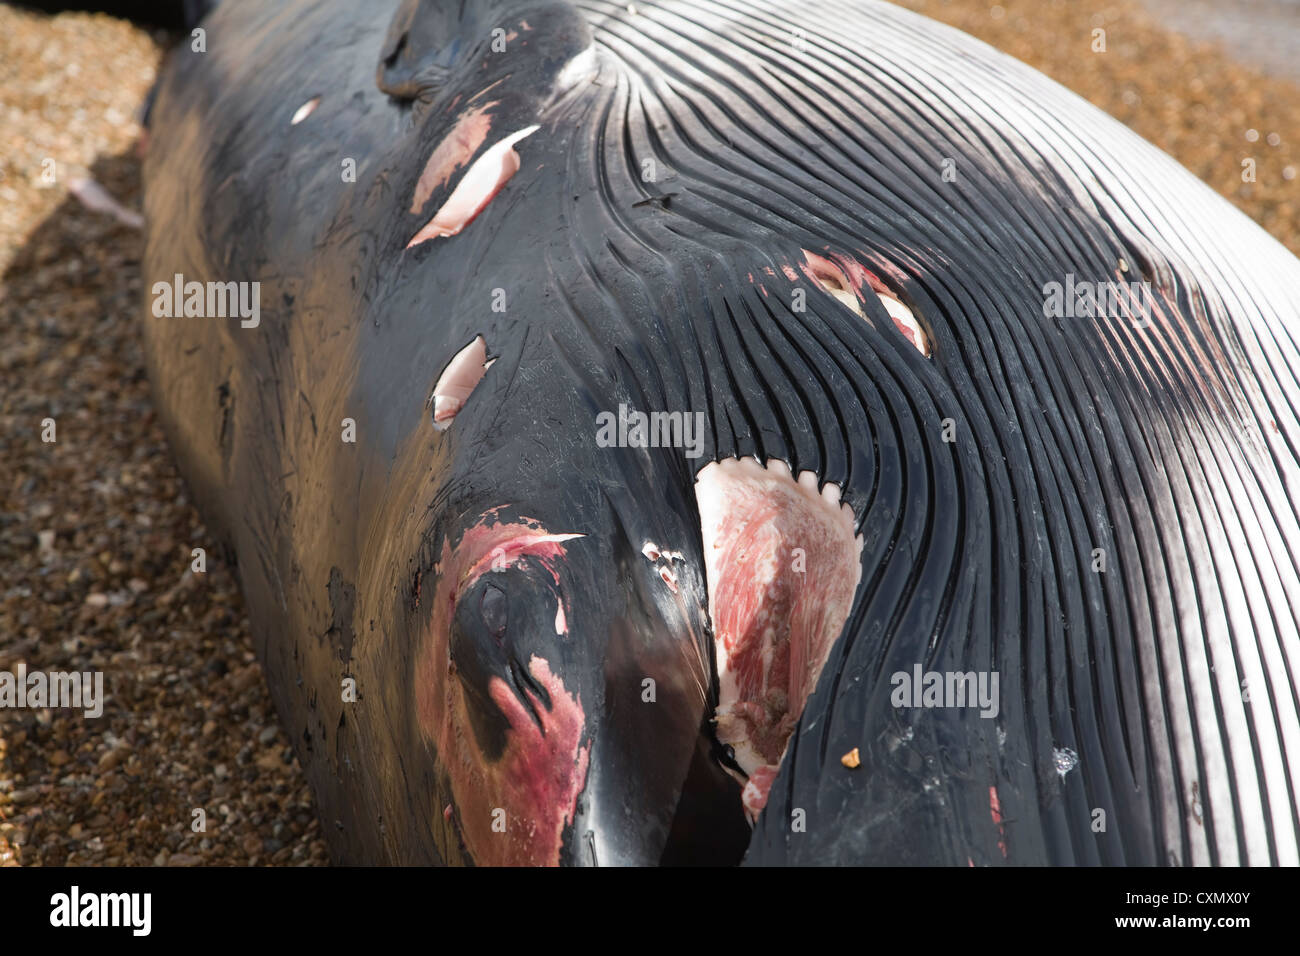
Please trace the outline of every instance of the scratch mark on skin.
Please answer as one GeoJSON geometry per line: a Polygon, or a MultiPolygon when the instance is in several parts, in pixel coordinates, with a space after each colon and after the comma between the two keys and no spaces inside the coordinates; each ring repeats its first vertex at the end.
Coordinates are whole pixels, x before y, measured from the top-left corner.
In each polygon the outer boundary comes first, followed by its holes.
{"type": "Polygon", "coordinates": [[[998,830],[999,838],[997,844],[1003,857],[1007,858],[1007,850],[1005,842],[1005,832],[998,794],[996,786],[990,786],[989,791],[991,818],[998,830]]]}
{"type": "MultiPolygon", "coordinates": [[[[507,80],[511,78],[514,74],[509,74],[500,78],[478,92],[469,97],[467,104],[472,102],[479,97],[485,94],[507,80]]],[[[496,105],[491,103],[486,106],[496,105]]]]}

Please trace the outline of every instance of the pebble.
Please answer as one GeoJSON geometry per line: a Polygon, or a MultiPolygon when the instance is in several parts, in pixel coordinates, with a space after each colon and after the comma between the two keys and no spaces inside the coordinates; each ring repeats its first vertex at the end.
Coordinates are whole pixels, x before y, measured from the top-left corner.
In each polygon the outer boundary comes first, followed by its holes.
{"type": "Polygon", "coordinates": [[[102,755],[97,763],[97,768],[101,773],[112,769],[122,762],[128,754],[128,749],[125,747],[118,747],[107,751],[102,755]]]}

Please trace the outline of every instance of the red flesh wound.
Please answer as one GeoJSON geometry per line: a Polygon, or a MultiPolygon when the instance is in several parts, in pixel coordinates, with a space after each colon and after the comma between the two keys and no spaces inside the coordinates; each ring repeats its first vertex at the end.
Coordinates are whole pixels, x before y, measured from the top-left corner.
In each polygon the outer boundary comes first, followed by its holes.
{"type": "MultiPolygon", "coordinates": [[[[454,549],[444,543],[429,626],[416,661],[417,714],[422,733],[436,749],[450,779],[455,815],[463,841],[476,863],[483,865],[554,865],[558,863],[564,827],[573,820],[577,800],[585,783],[590,745],[580,745],[586,719],[582,701],[551,671],[550,662],[534,655],[527,666],[532,677],[546,689],[552,703],[549,710],[529,692],[531,711],[499,677],[490,681],[488,691],[510,725],[505,751],[490,762],[480,749],[470,723],[463,690],[452,669],[449,653],[450,632],[458,595],[491,569],[512,566],[529,557],[542,562],[558,585],[557,562],[563,559],[565,543],[583,535],[550,533],[532,521],[489,523],[491,512],[465,533],[454,549]],[[493,827],[504,811],[504,832],[493,827]],[[539,728],[533,713],[543,722],[539,728]]],[[[557,593],[557,622],[563,618],[563,597],[557,593]]]]}
{"type": "Polygon", "coordinates": [[[797,482],[781,462],[771,462],[766,469],[750,458],[708,464],[697,476],[696,492],[700,513],[720,687],[715,731],[720,742],[733,746],[737,762],[748,776],[742,800],[752,820],[762,808],[790,737],[848,615],[860,576],[861,540],[854,535],[854,517],[832,484],[819,493],[813,473],[803,472],[797,482]]]}

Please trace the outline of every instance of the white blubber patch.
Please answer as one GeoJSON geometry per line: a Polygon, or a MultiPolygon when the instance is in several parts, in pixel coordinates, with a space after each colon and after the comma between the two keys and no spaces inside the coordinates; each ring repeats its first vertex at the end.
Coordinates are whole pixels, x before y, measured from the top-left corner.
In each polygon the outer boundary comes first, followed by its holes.
{"type": "Polygon", "coordinates": [[[486,342],[481,334],[458,353],[445,368],[436,385],[431,399],[433,408],[432,417],[434,428],[439,431],[445,430],[463,407],[469,396],[481,380],[491,363],[486,356],[486,342]]]}
{"type": "Polygon", "coordinates": [[[761,812],[789,739],[848,616],[861,575],[862,539],[855,535],[855,517],[836,484],[828,483],[819,490],[817,475],[807,470],[794,477],[786,463],[772,459],[765,467],[754,459],[731,459],[708,464],[697,474],[696,488],[719,681],[719,702],[715,718],[717,740],[731,746],[747,779],[742,798],[751,821],[761,812]]]}
{"type": "Polygon", "coordinates": [[[843,276],[818,271],[816,278],[823,289],[848,308],[861,317],[865,318],[865,313],[858,298],[850,287],[842,280],[843,276]]]}
{"type": "Polygon", "coordinates": [[[877,292],[879,298],[898,329],[917,349],[924,357],[929,358],[931,354],[931,346],[928,338],[910,309],[898,299],[885,293],[877,292]]]}
{"type": "Polygon", "coordinates": [[[438,212],[407,244],[407,249],[431,238],[455,236],[481,213],[504,185],[520,169],[520,158],[513,148],[514,144],[535,132],[540,126],[533,125],[512,134],[497,142],[471,165],[438,212]]]}
{"type": "Polygon", "coordinates": [[[651,541],[646,541],[642,549],[642,553],[651,563],[655,565],[660,578],[674,594],[678,593],[677,583],[678,579],[672,564],[685,560],[681,551],[661,550],[658,545],[651,541]]]}
{"type": "Polygon", "coordinates": [[[310,116],[315,110],[321,101],[321,97],[317,96],[307,101],[298,108],[291,119],[291,125],[297,125],[310,116]]]}

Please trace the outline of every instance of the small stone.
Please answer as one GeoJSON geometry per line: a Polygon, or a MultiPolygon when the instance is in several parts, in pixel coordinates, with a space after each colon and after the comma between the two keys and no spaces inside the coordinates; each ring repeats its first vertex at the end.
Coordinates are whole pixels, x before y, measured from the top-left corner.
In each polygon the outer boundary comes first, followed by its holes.
{"type": "Polygon", "coordinates": [[[859,748],[856,747],[841,757],[841,762],[843,766],[850,769],[854,769],[860,766],[860,757],[859,748]]]}
{"type": "Polygon", "coordinates": [[[258,757],[255,762],[256,766],[265,771],[274,771],[283,767],[283,763],[277,750],[270,750],[258,757]]]}
{"type": "Polygon", "coordinates": [[[232,690],[237,693],[241,693],[257,684],[261,679],[261,670],[257,664],[252,664],[235,672],[230,679],[230,685],[232,690]]]}

